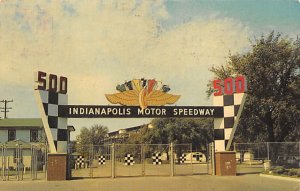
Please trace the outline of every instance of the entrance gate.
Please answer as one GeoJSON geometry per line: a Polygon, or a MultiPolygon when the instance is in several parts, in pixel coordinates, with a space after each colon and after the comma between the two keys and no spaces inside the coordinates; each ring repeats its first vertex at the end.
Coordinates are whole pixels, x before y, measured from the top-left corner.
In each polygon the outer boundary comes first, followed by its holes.
{"type": "Polygon", "coordinates": [[[72,178],[74,179],[78,178],[123,177],[152,176],[175,176],[199,174],[212,174],[211,154],[213,150],[212,146],[208,146],[208,150],[201,152],[192,152],[192,148],[191,144],[174,144],[122,144],[100,145],[89,145],[77,146],[77,148],[69,148],[70,158],[70,169],[72,169],[72,178]]]}
{"type": "MultiPolygon", "coordinates": [[[[51,154],[57,153],[61,155],[51,155],[52,160],[60,162],[50,164],[51,169],[49,175],[59,171],[61,173],[56,176],[48,176],[48,180],[64,180],[70,177],[61,168],[61,163],[72,164],[67,158],[68,143],[67,122],[68,118],[151,118],[162,117],[167,118],[171,117],[182,118],[214,118],[214,139],[215,151],[218,151],[220,156],[225,156],[224,150],[229,152],[238,123],[246,98],[246,79],[242,76],[238,76],[234,78],[229,77],[224,80],[214,80],[213,85],[214,93],[213,106],[163,106],[167,104],[174,104],[181,96],[168,93],[170,89],[168,85],[164,85],[154,79],[134,79],[125,83],[116,86],[117,93],[105,95],[108,101],[113,104],[120,104],[123,106],[97,105],[69,105],[67,92],[68,82],[66,77],[38,71],[36,78],[36,83],[35,93],[41,116],[45,130],[51,154]]],[[[199,159],[201,154],[191,153],[183,153],[181,149],[177,150],[172,145],[171,150],[170,160],[171,176],[175,173],[181,174],[181,168],[174,165],[174,161],[178,161],[188,157],[192,163],[194,156],[199,159]],[[175,157],[173,151],[177,152],[175,157]],[[181,157],[178,153],[182,154],[181,157]]],[[[136,164],[141,164],[141,173],[131,174],[134,176],[145,175],[145,159],[143,147],[137,149],[135,155],[131,154],[125,156],[124,160],[131,160],[132,157],[136,157],[136,164]]],[[[88,154],[84,152],[85,158],[78,153],[79,160],[89,160],[85,166],[89,166],[90,170],[89,176],[93,178],[93,169],[95,166],[93,162],[96,156],[93,149],[88,154]]],[[[111,157],[116,157],[122,163],[122,156],[117,153],[123,149],[118,147],[113,146],[111,153],[111,157]]],[[[113,158],[111,166],[111,177],[118,176],[118,172],[115,164],[116,160],[113,158]]],[[[219,166],[223,166],[226,158],[222,157],[215,163],[219,166]]],[[[189,171],[193,172],[192,164],[189,171]]],[[[234,153],[231,153],[231,157],[234,158],[234,153]]],[[[237,172],[232,171],[232,176],[237,172]]],[[[69,172],[70,168],[65,170],[69,172]]],[[[235,163],[231,164],[235,167],[235,163]]],[[[131,164],[126,166],[132,166],[131,164]]]]}
{"type": "Polygon", "coordinates": [[[70,147],[69,150],[69,157],[70,165],[69,170],[70,168],[72,172],[71,176],[74,178],[100,177],[111,177],[112,170],[111,153],[111,145],[81,145],[83,146],[79,146],[76,148],[70,147]]]}
{"type": "Polygon", "coordinates": [[[22,144],[21,141],[12,141],[7,144],[0,145],[0,165],[1,179],[4,181],[15,180],[19,181],[26,180],[37,180],[45,179],[46,173],[46,166],[47,154],[48,150],[46,145],[39,145],[39,146],[28,144],[29,143],[22,144]],[[17,144],[11,144],[15,142],[17,144]]]}

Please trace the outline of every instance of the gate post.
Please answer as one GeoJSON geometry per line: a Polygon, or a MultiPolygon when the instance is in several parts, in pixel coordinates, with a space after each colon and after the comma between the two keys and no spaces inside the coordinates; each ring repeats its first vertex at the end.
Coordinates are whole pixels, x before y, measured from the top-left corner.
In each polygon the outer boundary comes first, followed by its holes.
{"type": "Polygon", "coordinates": [[[67,174],[67,163],[68,157],[67,153],[48,153],[48,157],[47,166],[48,166],[47,173],[47,179],[48,181],[61,180],[66,180],[67,174]]]}
{"type": "Polygon", "coordinates": [[[19,174],[19,162],[20,164],[19,155],[19,144],[17,144],[15,150],[16,155],[14,159],[16,164],[16,178],[18,182],[20,180],[19,177],[20,179],[19,174]]]}
{"type": "Polygon", "coordinates": [[[23,180],[24,176],[24,171],[25,169],[23,155],[23,150],[24,149],[20,148],[21,151],[20,151],[22,159],[21,157],[21,180],[23,180]]]}
{"type": "Polygon", "coordinates": [[[193,156],[192,151],[192,144],[190,144],[190,152],[189,150],[190,154],[190,164],[192,169],[191,174],[192,176],[193,174],[193,163],[192,160],[193,158],[192,154],[193,156]]]}
{"type": "MultiPolygon", "coordinates": [[[[69,140],[68,135],[67,118],[62,116],[59,109],[59,106],[68,105],[67,84],[67,78],[63,77],[59,77],[64,80],[61,86],[65,88],[57,92],[57,87],[53,88],[53,89],[40,86],[41,81],[37,80],[37,85],[35,88],[35,95],[39,111],[42,121],[44,130],[46,135],[50,153],[48,153],[47,170],[47,180],[51,181],[54,180],[67,180],[67,175],[68,145],[69,140]]],[[[46,84],[47,79],[46,78],[47,74],[43,72],[39,71],[36,77],[40,79],[41,78],[46,81],[42,81],[46,84]]],[[[52,74],[53,78],[58,79],[56,75],[52,74]]]]}
{"type": "Polygon", "coordinates": [[[10,167],[9,169],[10,163],[10,157],[7,157],[7,172],[6,170],[7,175],[7,179],[9,182],[10,174],[10,167]]]}
{"type": "Polygon", "coordinates": [[[173,143],[171,143],[170,146],[170,161],[171,173],[171,177],[175,176],[174,175],[174,162],[173,147],[173,143]]]}
{"type": "Polygon", "coordinates": [[[9,174],[8,173],[9,167],[8,169],[9,164],[8,166],[9,161],[8,163],[9,159],[7,157],[7,149],[6,145],[3,146],[4,152],[3,150],[4,154],[4,171],[3,172],[4,180],[9,180],[9,175],[8,177],[9,174]]]}
{"type": "Polygon", "coordinates": [[[93,167],[94,153],[93,146],[94,148],[93,144],[91,144],[89,150],[89,168],[90,174],[89,174],[92,179],[93,177],[93,167]]]}
{"type": "Polygon", "coordinates": [[[215,152],[215,171],[216,175],[221,176],[236,176],[236,152],[234,151],[225,151],[221,152],[215,152]]]}
{"type": "Polygon", "coordinates": [[[33,147],[31,144],[30,147],[31,160],[30,163],[31,161],[30,166],[30,176],[32,180],[34,180],[33,175],[33,147]]]}
{"type": "Polygon", "coordinates": [[[216,175],[215,164],[215,151],[214,142],[211,143],[211,149],[210,147],[211,151],[211,159],[212,171],[212,175],[216,175]]]}
{"type": "Polygon", "coordinates": [[[141,158],[142,172],[142,176],[145,176],[145,161],[144,158],[145,160],[144,148],[144,144],[141,144],[141,158]]]}
{"type": "Polygon", "coordinates": [[[269,142],[267,142],[267,156],[268,162],[270,160],[270,156],[269,147],[269,142]]]}
{"type": "Polygon", "coordinates": [[[37,178],[37,165],[38,159],[37,152],[37,148],[35,145],[34,150],[35,155],[34,160],[35,162],[34,167],[35,171],[34,172],[34,176],[36,180],[37,178]]]}
{"type": "Polygon", "coordinates": [[[23,180],[23,172],[24,168],[23,170],[24,166],[22,160],[22,155],[23,157],[21,144],[17,143],[16,146],[15,150],[16,154],[16,159],[15,157],[16,163],[16,177],[18,181],[21,180],[23,180]]]}
{"type": "Polygon", "coordinates": [[[36,149],[32,144],[31,147],[31,169],[30,167],[31,179],[33,180],[37,179],[37,154],[36,149]]]}
{"type": "Polygon", "coordinates": [[[115,143],[112,143],[111,148],[111,178],[115,178],[115,143]]]}
{"type": "MultiPolygon", "coordinates": [[[[70,143],[66,146],[68,147],[67,150],[67,180],[71,180],[72,178],[72,165],[71,167],[72,163],[71,165],[72,161],[72,144],[70,143]]],[[[45,153],[47,153],[47,150],[45,150],[45,153]]],[[[46,165],[45,168],[46,170],[46,165]]],[[[47,154],[46,155],[47,157],[47,154]]],[[[45,159],[46,161],[46,158],[45,159]]],[[[76,163],[75,164],[76,166],[76,163]]]]}
{"type": "Polygon", "coordinates": [[[1,168],[1,172],[2,180],[4,180],[4,175],[5,175],[4,171],[5,173],[4,164],[4,156],[5,158],[4,153],[4,147],[2,144],[1,149],[2,155],[0,156],[2,156],[1,160],[2,160],[1,168]]]}

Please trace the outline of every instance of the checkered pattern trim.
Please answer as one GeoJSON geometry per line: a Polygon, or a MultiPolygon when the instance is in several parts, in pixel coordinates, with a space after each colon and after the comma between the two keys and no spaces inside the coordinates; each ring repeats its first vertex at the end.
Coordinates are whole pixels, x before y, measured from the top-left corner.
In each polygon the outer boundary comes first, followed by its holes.
{"type": "Polygon", "coordinates": [[[78,168],[84,168],[85,162],[84,156],[78,156],[76,160],[76,164],[78,168]]]}
{"type": "Polygon", "coordinates": [[[133,165],[135,162],[132,154],[126,154],[125,156],[125,160],[124,164],[127,166],[133,165]]]}
{"type": "Polygon", "coordinates": [[[98,164],[101,165],[105,165],[106,159],[104,158],[106,157],[102,155],[100,156],[99,156],[98,160],[98,164]]]}
{"type": "Polygon", "coordinates": [[[181,164],[184,164],[186,160],[186,154],[182,154],[179,158],[179,161],[177,161],[181,164]]]}
{"type": "Polygon", "coordinates": [[[46,91],[40,90],[35,90],[38,92],[39,98],[38,102],[40,102],[39,105],[41,105],[40,111],[43,121],[43,123],[50,147],[50,152],[53,153],[67,153],[67,144],[68,138],[67,123],[67,118],[63,118],[59,117],[59,106],[62,105],[67,105],[68,103],[68,98],[66,94],[63,94],[46,91]]]}
{"type": "Polygon", "coordinates": [[[218,151],[222,151],[229,150],[238,121],[242,111],[245,100],[246,93],[235,93],[235,94],[229,95],[215,96],[214,99],[214,106],[223,106],[224,113],[223,118],[215,118],[214,121],[214,132],[215,150],[218,151]]]}
{"type": "Polygon", "coordinates": [[[161,153],[153,153],[152,156],[152,161],[153,165],[161,165],[162,164],[161,153]]]}

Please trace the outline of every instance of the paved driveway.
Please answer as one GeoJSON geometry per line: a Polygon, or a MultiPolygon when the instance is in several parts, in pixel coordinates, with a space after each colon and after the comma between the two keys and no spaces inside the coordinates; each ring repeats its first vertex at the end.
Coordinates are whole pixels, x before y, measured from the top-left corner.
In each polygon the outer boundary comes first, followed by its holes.
{"type": "Polygon", "coordinates": [[[263,177],[256,174],[249,175],[244,175],[233,177],[223,177],[207,175],[182,176],[172,177],[142,177],[120,178],[113,179],[109,178],[87,179],[82,179],[67,181],[8,181],[0,182],[0,191],[77,191],[99,191],[101,190],[108,191],[173,191],[177,190],[182,191],[205,191],[210,190],[219,191],[260,191],[258,190],[267,191],[300,191],[299,182],[283,180],[279,180],[263,177]]]}

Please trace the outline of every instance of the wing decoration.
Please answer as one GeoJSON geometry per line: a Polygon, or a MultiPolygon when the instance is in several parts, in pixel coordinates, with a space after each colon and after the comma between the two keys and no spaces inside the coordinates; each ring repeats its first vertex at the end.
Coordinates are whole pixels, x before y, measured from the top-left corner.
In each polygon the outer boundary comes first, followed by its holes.
{"type": "Polygon", "coordinates": [[[120,104],[128,106],[140,106],[143,110],[149,106],[161,106],[167,104],[172,104],[176,102],[180,97],[179,95],[175,95],[169,94],[170,88],[168,85],[164,85],[161,81],[156,81],[155,79],[151,79],[147,80],[147,79],[142,78],[140,79],[134,79],[130,81],[125,81],[125,83],[117,85],[116,88],[119,92],[114,94],[107,94],[105,95],[108,101],[114,104],[120,104]]]}
{"type": "Polygon", "coordinates": [[[150,93],[151,94],[146,95],[145,99],[145,103],[146,101],[148,105],[155,106],[159,106],[167,104],[172,104],[176,102],[180,97],[180,95],[174,95],[162,92],[162,91],[155,90],[150,93]]]}
{"type": "Polygon", "coordinates": [[[105,95],[108,101],[114,104],[120,104],[130,106],[139,106],[139,102],[138,97],[139,93],[135,90],[129,90],[119,93],[111,94],[107,94],[105,95]]]}

